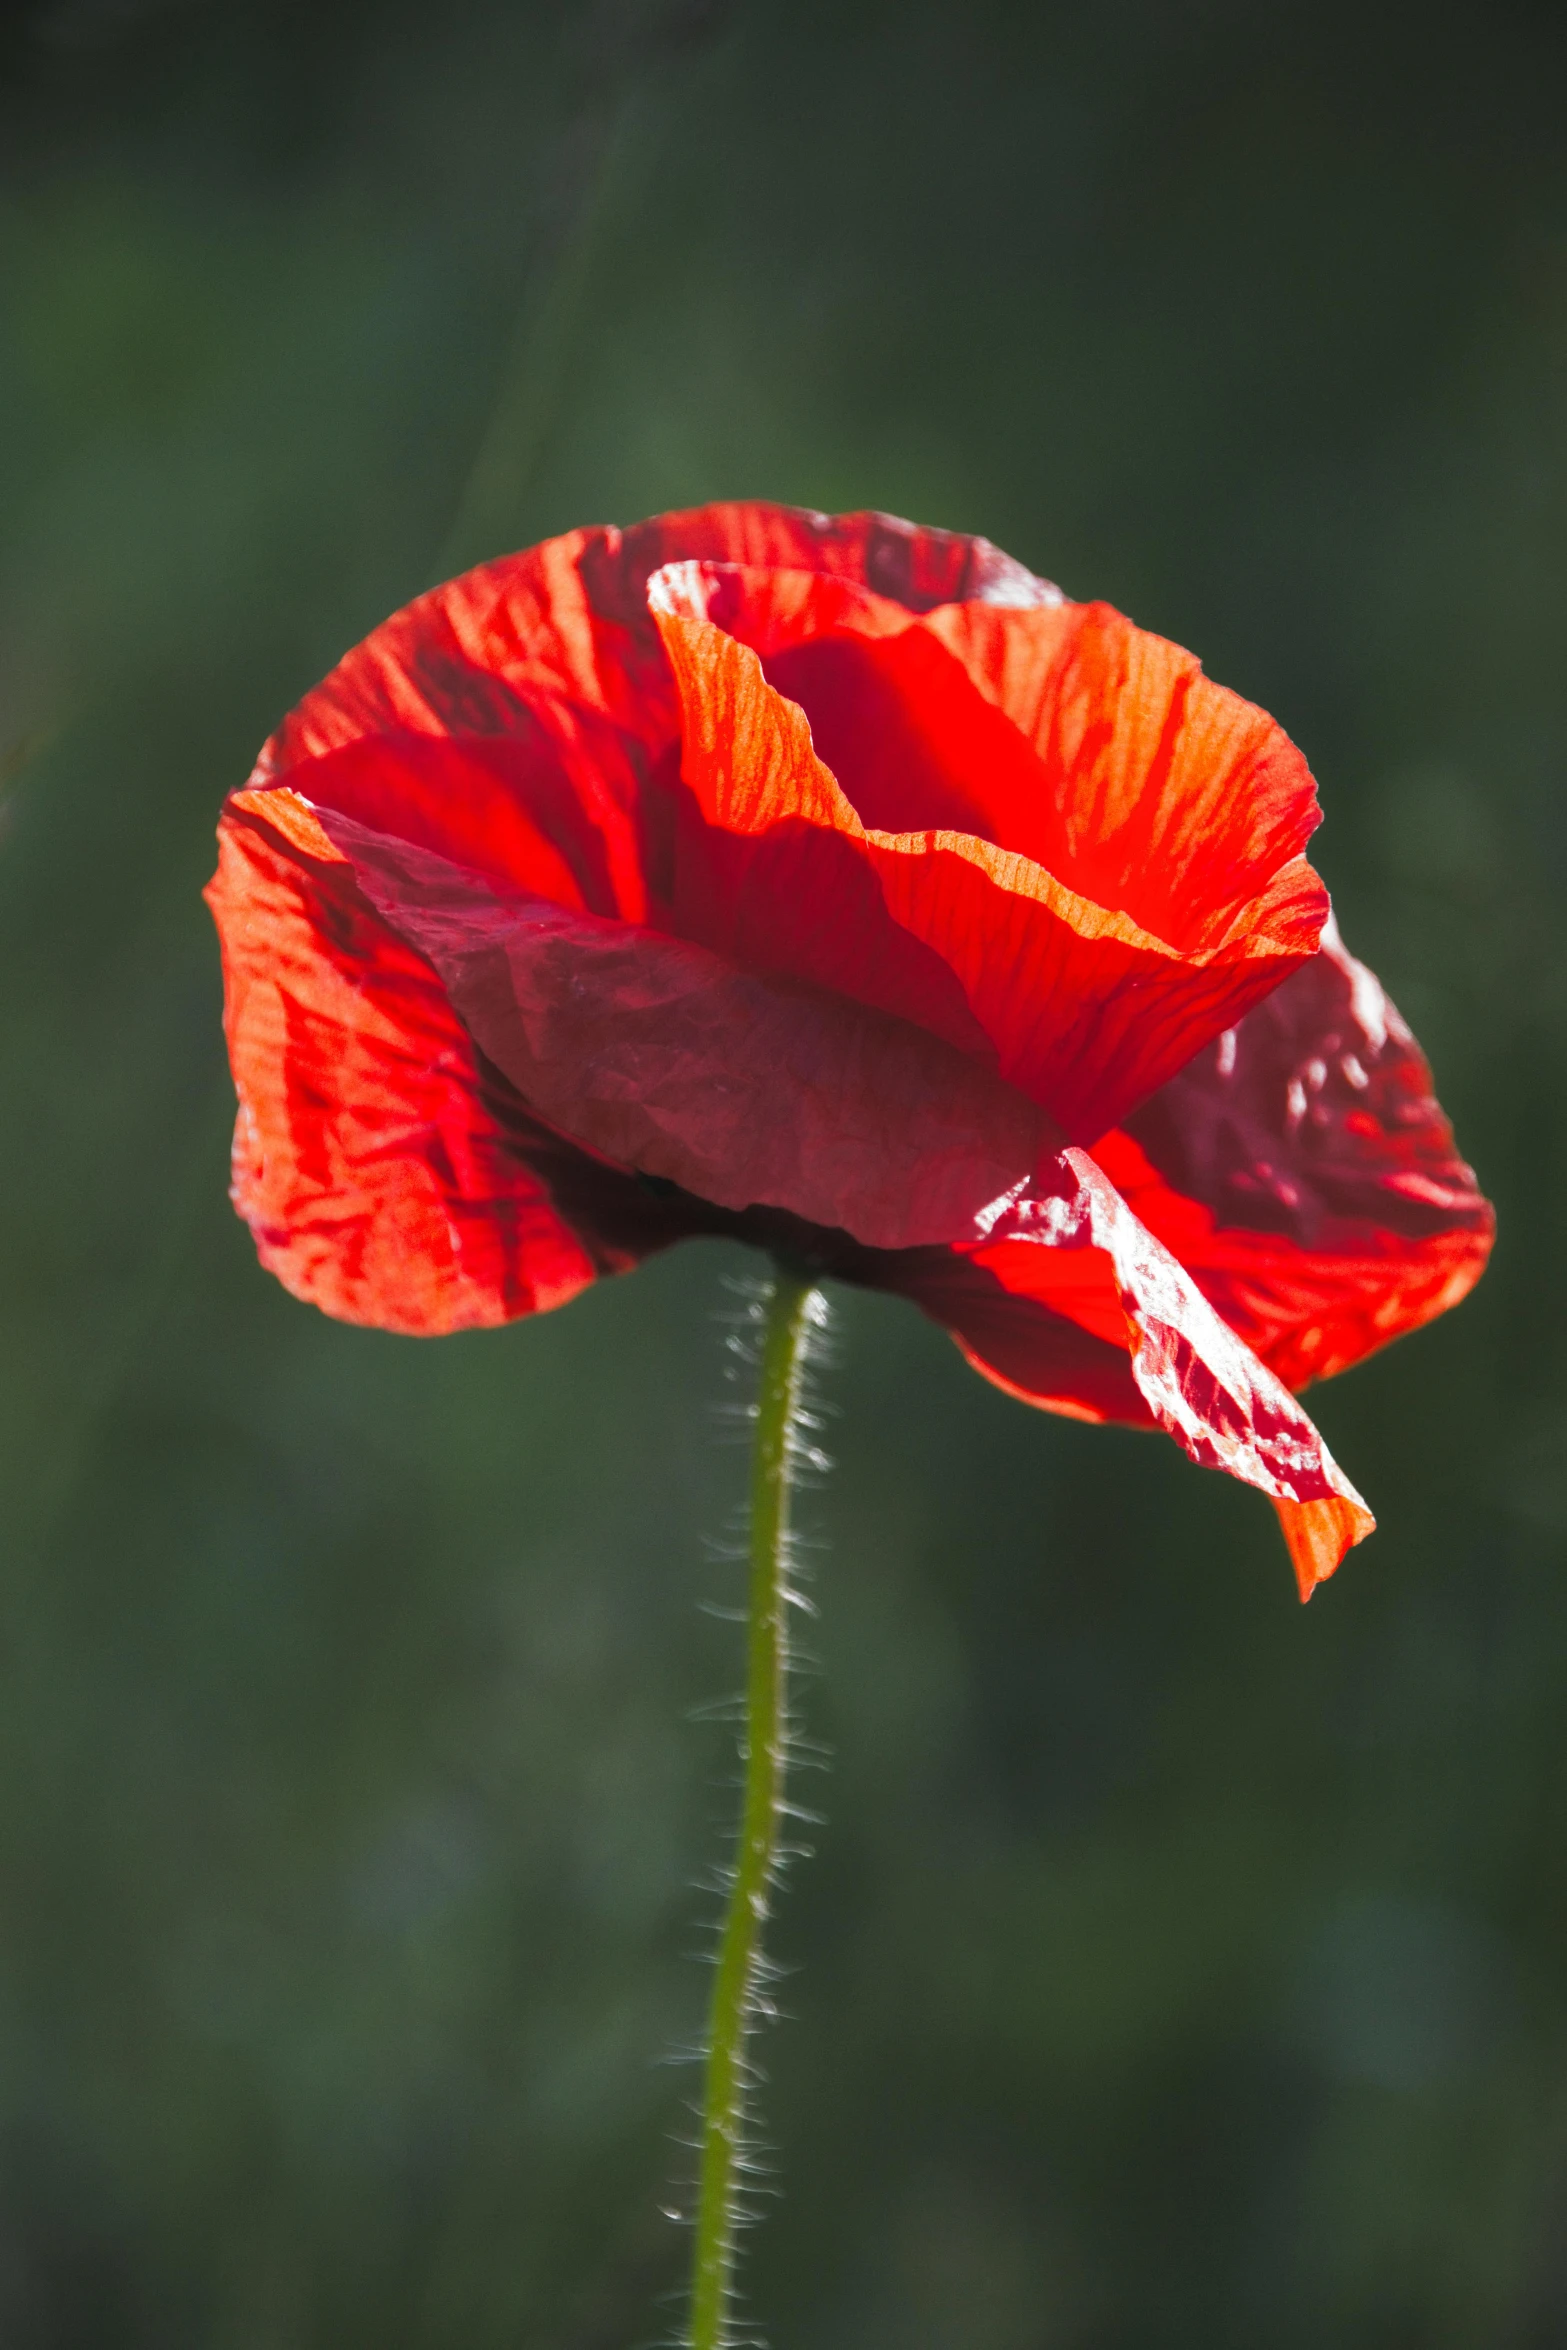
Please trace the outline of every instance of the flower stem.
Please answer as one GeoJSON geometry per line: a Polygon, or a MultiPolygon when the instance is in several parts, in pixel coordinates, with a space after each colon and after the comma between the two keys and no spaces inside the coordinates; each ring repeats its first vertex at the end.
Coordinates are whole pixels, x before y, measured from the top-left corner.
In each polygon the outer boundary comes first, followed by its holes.
{"type": "Polygon", "coordinates": [[[762,1937],[778,1872],[788,1741],[789,1504],[806,1341],[817,1306],[813,1284],[780,1263],[766,1304],[750,1493],[749,1661],[742,1741],[744,1793],[738,1849],[719,1949],[708,2028],[689,2330],[690,2350],[720,2350],[727,2339],[734,2275],[740,2174],[746,2161],[746,2104],[752,2074],[747,2058],[747,2041],[759,2011],[764,1963],[762,1937]]]}

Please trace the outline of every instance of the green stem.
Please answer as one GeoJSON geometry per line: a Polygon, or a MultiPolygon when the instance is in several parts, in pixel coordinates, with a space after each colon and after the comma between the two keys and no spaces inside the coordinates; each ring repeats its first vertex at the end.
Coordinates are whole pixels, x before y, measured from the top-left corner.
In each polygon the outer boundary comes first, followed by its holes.
{"type": "Polygon", "coordinates": [[[747,2043],[757,2012],[763,1965],[762,1937],[779,1863],[787,1756],[789,1502],[794,1428],[815,1294],[811,1282],[779,1264],[768,1301],[757,1398],[750,1503],[749,1661],[743,1732],[744,1786],[741,1826],[732,1887],[720,1944],[709,2020],[689,2334],[690,2350],[723,2350],[732,2295],[739,2177],[746,2159],[747,2043]]]}

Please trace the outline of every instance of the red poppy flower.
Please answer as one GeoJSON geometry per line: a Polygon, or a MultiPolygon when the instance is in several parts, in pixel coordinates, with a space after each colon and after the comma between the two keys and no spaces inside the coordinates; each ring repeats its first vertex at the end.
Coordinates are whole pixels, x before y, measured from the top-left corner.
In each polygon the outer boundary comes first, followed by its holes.
{"type": "Polygon", "coordinates": [[[1373,1523],[1290,1390],[1349,1364],[1462,1297],[1484,1266],[1492,1223],[1399,1017],[1329,927],[1327,897],[1302,852],[1319,816],[1306,762],[1267,715],[1204,678],[1195,659],[1099,604],[1075,605],[985,542],[890,521],[735,504],[562,537],[433,590],[371,634],[287,719],[223,814],[212,904],[224,947],[228,1038],[239,1098],[233,1192],[265,1262],[293,1292],[346,1319],[422,1334],[495,1323],[550,1307],[684,1235],[729,1231],[920,1304],[998,1384],[1050,1410],[1164,1427],[1191,1454],[1273,1497],[1306,1592],[1373,1523]]]}

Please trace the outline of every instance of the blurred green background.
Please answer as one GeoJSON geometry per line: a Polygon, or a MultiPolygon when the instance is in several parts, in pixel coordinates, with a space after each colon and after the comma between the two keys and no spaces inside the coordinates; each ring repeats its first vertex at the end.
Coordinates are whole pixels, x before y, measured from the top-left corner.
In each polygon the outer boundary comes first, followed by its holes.
{"type": "Polygon", "coordinates": [[[1562,1328],[1567,1066],[1567,18],[1553,5],[1374,7],[1264,0],[532,7],[487,0],[58,0],[0,24],[0,1006],[0,2338],[16,2350],[631,2350],[673,2327],[686,2240],[666,2219],[691,2076],[658,2061],[700,2024],[699,1878],[724,1849],[728,1733],[685,1717],[738,1678],[723,1537],[744,1465],[722,1441],[720,1311],[740,1252],[693,1246],[538,1323],[424,1346],[330,1325],[264,1278],[224,1198],[228,1094],[204,882],[217,806],[284,708],[382,614],[463,561],[567,527],[724,495],[883,507],[989,535],[1077,595],[1105,595],[1277,714],[1310,754],[1329,815],[1317,852],[1348,936],[1413,1020],[1502,1223],[1493,1273],[1463,1311],[1313,1399],[1382,1530],[1303,1615],[1267,1507],[1156,1441],[1050,1421],[994,1393],[910,1310],[859,1294],[838,1299],[837,1474],[808,1509],[825,1533],[810,1727],[833,1748],[827,1826],[775,1932],[793,2015],[766,2050],[788,2188],[750,2260],[752,2305],[785,2350],[1555,2350],[1567,2337],[1567,1366],[1562,1328]]]}

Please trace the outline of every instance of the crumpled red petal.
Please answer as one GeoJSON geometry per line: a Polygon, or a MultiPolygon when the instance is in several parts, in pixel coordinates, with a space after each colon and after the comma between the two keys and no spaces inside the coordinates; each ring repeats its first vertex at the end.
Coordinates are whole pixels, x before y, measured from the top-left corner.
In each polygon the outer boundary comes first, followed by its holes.
{"type": "Polygon", "coordinates": [[[1316,821],[1315,791],[1303,760],[1269,718],[1203,679],[1195,660],[1098,606],[944,612],[922,619],[842,582],[687,562],[655,576],[648,591],[679,685],[683,725],[681,775],[699,819],[678,834],[673,923],[725,953],[863,996],[984,1056],[1076,1137],[1096,1137],[1315,950],[1328,900],[1300,850],[1316,821]],[[1029,719],[1027,736],[1000,705],[1002,695],[1029,719]],[[837,772],[819,758],[815,734],[835,750],[837,772]],[[1103,826],[1103,838],[1083,830],[1079,804],[1103,826]]]}
{"type": "Polygon", "coordinates": [[[359,892],[349,867],[292,793],[233,794],[223,815],[218,872],[206,893],[223,941],[226,1032],[240,1106],[233,1153],[233,1195],[264,1263],[293,1294],[342,1319],[422,1336],[493,1324],[564,1303],[599,1274],[623,1270],[695,1227],[681,1205],[653,1198],[624,1171],[600,1165],[544,1128],[482,1058],[430,965],[391,932],[359,892]]]}
{"type": "Polygon", "coordinates": [[[1452,1127],[1434,1097],[1430,1069],[1405,1023],[1371,971],[1349,954],[1330,923],[1320,954],[1129,1118],[1125,1131],[1095,1145],[1095,1156],[1146,1225],[1177,1255],[1225,1320],[1292,1389],[1339,1372],[1458,1303],[1478,1281],[1493,1244],[1495,1215],[1454,1145],[1452,1127]]]}
{"type": "Polygon", "coordinates": [[[324,827],[387,924],[434,965],[467,1029],[542,1120],[601,1154],[725,1208],[778,1207],[807,1223],[845,1229],[870,1247],[895,1248],[964,1237],[987,1204],[1016,1185],[1056,1146],[1048,1121],[1024,1096],[926,1030],[831,991],[764,977],[684,940],[490,887],[462,868],[323,811],[324,827]]]}
{"type": "Polygon", "coordinates": [[[1088,1153],[1071,1147],[1031,1192],[999,1206],[987,1232],[970,1246],[888,1268],[888,1282],[949,1328],[975,1366],[1016,1395],[1075,1416],[1152,1422],[1174,1437],[1191,1459],[1258,1487],[1275,1502],[1304,1597],[1336,1567],[1347,1549],[1373,1531],[1375,1520],[1292,1395],[1217,1316],[1181,1265],[1141,1223],[1088,1153]],[[1071,1313],[1073,1261],[1082,1266],[1080,1321],[1071,1313]]]}

